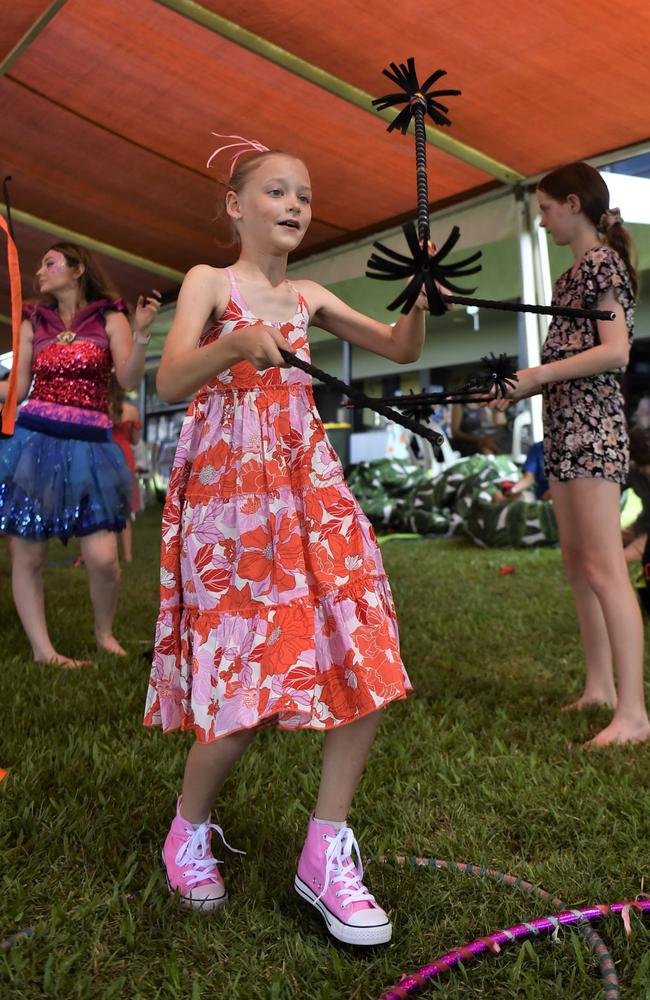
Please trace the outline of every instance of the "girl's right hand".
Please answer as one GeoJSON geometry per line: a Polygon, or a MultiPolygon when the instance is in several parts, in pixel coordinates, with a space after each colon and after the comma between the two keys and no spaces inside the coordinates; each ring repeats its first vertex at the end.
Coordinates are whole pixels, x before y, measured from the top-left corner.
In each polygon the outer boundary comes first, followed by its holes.
{"type": "Polygon", "coordinates": [[[236,341],[236,348],[241,360],[249,361],[259,372],[271,367],[287,368],[291,366],[285,361],[280,353],[279,349],[290,351],[289,344],[279,331],[273,327],[262,324],[255,324],[232,333],[229,339],[236,341]]]}

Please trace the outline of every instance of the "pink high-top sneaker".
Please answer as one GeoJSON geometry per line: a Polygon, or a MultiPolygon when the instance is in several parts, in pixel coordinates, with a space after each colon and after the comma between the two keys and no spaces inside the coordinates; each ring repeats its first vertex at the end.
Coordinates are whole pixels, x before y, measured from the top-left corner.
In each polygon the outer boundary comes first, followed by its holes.
{"type": "Polygon", "coordinates": [[[321,914],[331,935],[339,941],[350,944],[366,946],[386,943],[391,939],[392,927],[387,915],[362,882],[363,869],[357,843],[351,828],[346,825],[339,830],[329,824],[315,821],[312,815],[309,822],[306,840],[301,855],[295,880],[295,888],[299,895],[314,906],[321,914]],[[352,861],[352,851],[356,854],[358,868],[352,861]]]}
{"type": "Polygon", "coordinates": [[[221,828],[211,823],[211,817],[197,827],[185,820],[180,813],[182,798],[178,798],[177,813],[172,823],[163,847],[162,856],[168,887],[171,893],[178,892],[181,902],[185,905],[208,912],[220,908],[227,900],[227,892],[217,864],[222,863],[213,857],[211,845],[211,830],[217,831],[226,847],[235,853],[246,853],[232,848],[226,842],[221,828]]]}

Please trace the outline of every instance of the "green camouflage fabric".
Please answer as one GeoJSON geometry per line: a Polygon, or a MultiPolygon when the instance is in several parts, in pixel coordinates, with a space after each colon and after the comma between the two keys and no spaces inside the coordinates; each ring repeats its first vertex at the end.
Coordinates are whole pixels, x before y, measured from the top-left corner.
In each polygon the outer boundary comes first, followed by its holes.
{"type": "Polygon", "coordinates": [[[476,543],[485,547],[514,547],[518,548],[549,545],[555,545],[559,542],[558,530],[552,502],[540,500],[513,500],[507,503],[496,503],[479,494],[472,501],[464,523],[464,531],[476,543]]]}
{"type": "Polygon", "coordinates": [[[353,467],[347,477],[349,487],[376,531],[382,532],[390,529],[396,531],[413,530],[407,525],[404,499],[414,488],[428,484],[430,480],[420,466],[395,459],[380,459],[372,461],[359,463],[353,467]]]}
{"type": "Polygon", "coordinates": [[[438,509],[452,508],[458,495],[472,489],[475,482],[487,481],[492,482],[497,482],[517,474],[517,467],[508,456],[493,456],[476,455],[461,459],[438,475],[434,481],[435,491],[434,495],[435,505],[438,509]],[[479,480],[473,480],[477,475],[479,480]]]}
{"type": "Polygon", "coordinates": [[[451,512],[450,517],[450,534],[464,530],[469,511],[475,498],[490,499],[503,480],[519,478],[519,469],[509,456],[492,456],[476,455],[461,460],[443,473],[447,478],[447,491],[451,487],[453,491],[450,501],[451,512]]]}
{"type": "Polygon", "coordinates": [[[556,544],[558,539],[557,528],[551,502],[545,501],[512,501],[507,504],[496,504],[491,501],[492,495],[504,479],[518,479],[520,470],[508,456],[489,456],[477,455],[460,460],[432,480],[416,465],[398,460],[386,459],[360,463],[353,468],[348,477],[348,484],[377,532],[403,531],[426,535],[452,535],[457,532],[465,534],[479,545],[490,547],[518,547],[556,544]]]}
{"type": "Polygon", "coordinates": [[[423,484],[416,486],[404,500],[403,513],[407,529],[415,533],[426,535],[445,535],[449,533],[450,523],[448,512],[437,509],[436,504],[436,485],[434,481],[430,480],[423,484]]]}

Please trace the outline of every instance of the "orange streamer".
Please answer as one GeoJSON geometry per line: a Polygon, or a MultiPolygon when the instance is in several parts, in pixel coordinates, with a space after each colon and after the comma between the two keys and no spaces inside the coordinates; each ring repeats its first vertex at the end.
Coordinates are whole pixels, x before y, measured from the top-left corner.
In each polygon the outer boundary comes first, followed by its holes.
{"type": "Polygon", "coordinates": [[[17,408],[17,386],[19,362],[20,330],[22,315],[22,295],[18,254],[16,245],[9,231],[9,226],[4,218],[0,213],[0,225],[7,235],[7,257],[10,282],[12,322],[12,341],[13,361],[9,379],[7,398],[3,406],[1,416],[1,430],[4,435],[13,435],[17,408]]]}

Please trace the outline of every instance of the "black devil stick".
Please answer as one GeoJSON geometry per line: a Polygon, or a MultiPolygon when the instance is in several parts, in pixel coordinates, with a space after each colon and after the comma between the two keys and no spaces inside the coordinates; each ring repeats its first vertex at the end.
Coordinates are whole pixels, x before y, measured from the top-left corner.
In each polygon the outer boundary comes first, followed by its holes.
{"type": "Polygon", "coordinates": [[[299,358],[294,354],[281,348],[280,353],[286,362],[328,385],[349,398],[355,407],[366,407],[372,409],[416,434],[428,440],[435,445],[440,445],[443,440],[442,436],[434,429],[404,415],[379,399],[367,396],[362,392],[324,371],[299,358]]]}
{"type": "Polygon", "coordinates": [[[418,203],[418,233],[421,244],[427,246],[430,239],[428,204],[428,185],[426,155],[425,115],[429,115],[438,126],[450,126],[449,109],[435,98],[461,95],[461,91],[456,89],[433,91],[429,92],[429,88],[445,75],[446,71],[440,69],[431,74],[420,87],[413,57],[405,64],[390,63],[390,70],[383,70],[383,74],[396,84],[401,90],[373,100],[372,104],[381,110],[403,103],[406,95],[408,103],[388,126],[388,132],[398,129],[402,134],[406,134],[412,119],[415,126],[416,168],[418,203]]]}
{"type": "Polygon", "coordinates": [[[441,392],[416,394],[412,393],[401,397],[380,398],[380,402],[390,402],[392,406],[411,414],[416,419],[428,419],[436,406],[441,404],[477,402],[484,403],[497,398],[507,398],[509,391],[515,387],[517,376],[510,363],[507,355],[503,353],[497,357],[493,354],[481,358],[481,365],[477,375],[459,388],[441,392]]]}
{"type": "Polygon", "coordinates": [[[416,173],[417,177],[418,230],[411,221],[402,226],[410,254],[399,253],[379,242],[373,244],[375,251],[368,260],[366,276],[382,280],[402,280],[410,282],[386,308],[393,310],[401,306],[402,313],[410,312],[423,286],[426,292],[429,310],[434,315],[443,315],[451,304],[475,305],[488,308],[574,318],[613,320],[614,313],[565,307],[549,307],[492,300],[476,300],[465,296],[474,292],[476,288],[464,288],[454,284],[453,279],[478,273],[482,266],[475,263],[481,258],[481,250],[456,263],[443,263],[458,241],[461,232],[455,225],[440,251],[436,251],[430,241],[428,186],[427,181],[425,115],[429,116],[437,126],[451,125],[447,107],[435,98],[461,95],[459,90],[428,91],[447,72],[438,69],[420,86],[413,57],[405,64],[390,63],[390,70],[383,69],[383,74],[398,86],[400,90],[375,99],[372,103],[380,110],[399,105],[404,105],[388,128],[389,133],[395,129],[405,135],[412,120],[415,128],[416,173]],[[439,289],[438,284],[459,294],[449,295],[439,289]]]}
{"type": "Polygon", "coordinates": [[[517,377],[506,355],[502,354],[497,357],[493,354],[483,357],[478,375],[454,391],[382,398],[370,397],[353,387],[285,350],[279,349],[285,361],[335,389],[343,395],[347,396],[354,407],[366,407],[379,413],[435,444],[442,444],[443,438],[439,433],[429,426],[418,421],[429,419],[436,405],[457,402],[484,402],[490,399],[506,397],[509,390],[514,387],[517,377]],[[413,418],[401,413],[402,408],[411,411],[413,418]]]}
{"type": "Polygon", "coordinates": [[[547,315],[555,317],[580,318],[609,321],[614,320],[616,314],[612,311],[589,309],[575,307],[549,306],[543,306],[513,302],[480,299],[472,297],[442,295],[443,300],[456,304],[465,305],[472,305],[477,307],[514,312],[527,312],[540,315],[547,315]]]}

